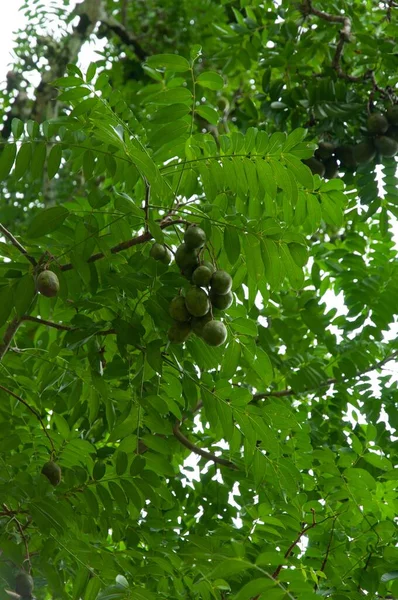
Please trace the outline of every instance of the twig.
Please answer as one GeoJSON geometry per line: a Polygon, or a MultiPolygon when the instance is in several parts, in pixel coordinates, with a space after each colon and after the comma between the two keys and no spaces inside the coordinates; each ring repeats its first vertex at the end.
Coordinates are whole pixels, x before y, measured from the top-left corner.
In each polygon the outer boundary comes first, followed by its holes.
{"type": "Polygon", "coordinates": [[[55,453],[55,447],[51,437],[50,436],[40,415],[37,411],[33,408],[24,400],[19,396],[4,386],[0,385],[0,389],[7,393],[16,399],[24,405],[39,421],[42,428],[50,443],[53,455],[55,453]]]}
{"type": "MultiPolygon", "coordinates": [[[[289,557],[293,550],[300,541],[302,536],[308,531],[316,526],[317,524],[315,520],[315,510],[311,508],[312,514],[312,519],[313,519],[311,524],[304,527],[299,533],[297,537],[293,543],[289,547],[285,553],[283,558],[287,559],[289,557]]],[[[272,575],[275,580],[278,576],[284,564],[280,564],[276,569],[272,575]]]]}
{"type": "Polygon", "coordinates": [[[9,325],[4,335],[3,342],[0,346],[0,362],[8,350],[11,342],[18,329],[21,322],[19,319],[14,319],[9,325]]]}
{"type": "Polygon", "coordinates": [[[26,558],[24,559],[28,562],[29,572],[30,574],[31,570],[31,563],[29,549],[28,545],[28,541],[21,524],[18,519],[14,516],[13,519],[15,521],[17,528],[24,543],[25,549],[25,554],[26,558]]]}
{"type": "Polygon", "coordinates": [[[10,241],[29,261],[34,266],[38,265],[34,257],[30,256],[26,250],[10,232],[0,223],[0,230],[10,241]]]}
{"type": "Polygon", "coordinates": [[[122,41],[125,44],[132,47],[137,58],[141,61],[145,61],[147,57],[147,53],[142,47],[139,43],[136,37],[127,30],[124,25],[118,21],[113,17],[109,16],[101,17],[101,23],[110,30],[118,36],[122,41]]]}
{"type": "Polygon", "coordinates": [[[353,82],[360,82],[371,78],[374,88],[381,92],[383,96],[389,96],[381,87],[380,89],[374,79],[374,74],[372,70],[368,70],[361,76],[354,76],[350,75],[344,71],[341,65],[341,61],[345,44],[351,42],[351,19],[345,15],[337,15],[324,12],[313,7],[311,0],[303,0],[301,7],[301,11],[305,16],[312,15],[316,16],[330,23],[341,23],[343,26],[339,33],[339,38],[336,47],[335,53],[332,62],[332,67],[336,72],[338,77],[353,82]]]}
{"type": "Polygon", "coordinates": [[[227,467],[236,470],[238,469],[236,465],[229,461],[225,459],[220,458],[213,454],[209,452],[198,447],[187,439],[181,432],[179,428],[181,422],[177,421],[176,422],[173,428],[173,433],[176,438],[187,448],[198,455],[203,457],[216,463],[227,467]]]}
{"type": "MultiPolygon", "coordinates": [[[[319,572],[324,572],[329,556],[330,552],[330,550],[334,535],[334,531],[337,517],[337,515],[333,520],[331,531],[331,532],[328,543],[325,556],[323,560],[319,572]]],[[[320,579],[318,576],[318,584],[315,584],[314,588],[315,590],[318,588],[319,580],[320,579]]]]}
{"type": "MultiPolygon", "coordinates": [[[[78,331],[79,328],[72,327],[65,325],[60,324],[50,321],[41,318],[28,315],[21,316],[21,321],[28,321],[38,323],[38,324],[47,326],[63,331],[78,331]]],[[[96,335],[107,335],[116,334],[116,329],[109,329],[107,330],[102,330],[94,333],[96,335]]]]}
{"type": "Polygon", "coordinates": [[[380,368],[390,361],[398,357],[398,351],[395,351],[390,355],[374,364],[362,371],[360,371],[355,375],[351,377],[347,377],[340,380],[336,378],[329,378],[323,382],[322,382],[315,388],[307,389],[297,392],[291,389],[289,389],[278,391],[274,391],[263,393],[257,393],[253,395],[253,401],[263,399],[269,397],[282,397],[308,393],[323,387],[327,387],[334,384],[344,383],[361,376],[369,372],[380,368]]]}
{"type": "Polygon", "coordinates": [[[146,180],[145,183],[145,199],[144,204],[145,224],[145,232],[149,231],[148,225],[149,217],[149,210],[150,194],[151,190],[150,185],[146,180]]]}
{"type": "MultiPolygon", "coordinates": [[[[146,232],[136,237],[126,241],[122,242],[110,249],[110,253],[115,254],[130,248],[137,245],[145,243],[153,238],[152,234],[148,230],[146,232]]],[[[179,224],[185,224],[188,222],[184,219],[171,220],[166,216],[160,223],[161,229],[179,224]]],[[[95,262],[105,257],[105,253],[98,253],[91,256],[87,261],[89,263],[95,262]]],[[[68,263],[61,266],[60,269],[64,271],[72,270],[74,268],[72,264],[68,263]]]]}

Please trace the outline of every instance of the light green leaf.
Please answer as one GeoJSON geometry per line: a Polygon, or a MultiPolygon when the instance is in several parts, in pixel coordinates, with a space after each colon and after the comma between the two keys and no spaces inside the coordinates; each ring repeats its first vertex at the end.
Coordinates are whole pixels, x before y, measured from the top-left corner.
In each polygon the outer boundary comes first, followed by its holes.
{"type": "Polygon", "coordinates": [[[149,57],[146,62],[147,65],[155,69],[164,68],[172,71],[179,72],[185,72],[191,69],[189,62],[183,57],[175,54],[158,54],[149,57]]]}
{"type": "Polygon", "coordinates": [[[196,81],[200,86],[213,90],[218,90],[222,89],[224,85],[224,81],[222,77],[218,73],[211,71],[206,71],[201,73],[198,77],[196,81]]]}

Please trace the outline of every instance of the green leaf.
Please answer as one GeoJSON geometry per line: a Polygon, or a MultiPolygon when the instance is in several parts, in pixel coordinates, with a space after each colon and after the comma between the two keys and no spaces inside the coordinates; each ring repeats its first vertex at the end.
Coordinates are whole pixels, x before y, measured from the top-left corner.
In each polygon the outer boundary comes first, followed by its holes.
{"type": "Polygon", "coordinates": [[[2,327],[7,320],[13,307],[14,301],[14,295],[13,290],[11,286],[5,286],[0,289],[0,327],[2,327]]]}
{"type": "Polygon", "coordinates": [[[247,561],[234,558],[230,558],[220,563],[212,572],[211,575],[213,579],[219,578],[220,577],[227,578],[232,575],[236,575],[243,572],[254,568],[254,565],[247,561]]]}
{"type": "Polygon", "coordinates": [[[277,289],[279,288],[284,275],[283,265],[278,250],[278,246],[274,241],[264,237],[261,244],[261,248],[264,265],[265,276],[272,288],[277,289]]]}
{"type": "Polygon", "coordinates": [[[20,179],[26,172],[30,164],[32,156],[32,143],[23,143],[16,157],[14,170],[13,174],[16,179],[20,179]]]}
{"type": "Polygon", "coordinates": [[[24,131],[24,124],[21,120],[17,118],[13,118],[12,121],[11,126],[11,130],[14,138],[17,140],[20,138],[24,131]]]}
{"type": "Polygon", "coordinates": [[[196,83],[203,87],[213,90],[218,90],[222,89],[224,85],[224,81],[222,77],[218,73],[211,71],[205,71],[200,74],[196,80],[196,83]]]}
{"type": "Polygon", "coordinates": [[[269,578],[261,578],[255,579],[244,585],[235,596],[235,600],[246,600],[269,590],[276,586],[275,580],[274,582],[271,577],[269,578]]]}
{"type": "Polygon", "coordinates": [[[47,166],[48,176],[50,180],[53,178],[58,171],[62,158],[62,147],[59,145],[54,145],[51,149],[48,156],[47,166]]]}
{"type": "Polygon", "coordinates": [[[363,459],[369,464],[377,468],[382,470],[387,471],[393,468],[392,462],[385,457],[375,453],[368,452],[363,455],[363,459]]]}
{"type": "Polygon", "coordinates": [[[17,151],[17,147],[15,143],[11,143],[6,145],[3,149],[0,156],[0,180],[4,180],[10,172],[14,163],[15,158],[17,151]]]}
{"type": "Polygon", "coordinates": [[[258,332],[257,331],[257,327],[256,323],[249,319],[239,317],[239,318],[235,319],[231,322],[231,326],[237,333],[250,336],[256,337],[258,332]]]}
{"type": "Polygon", "coordinates": [[[101,589],[101,583],[99,579],[95,577],[90,579],[88,583],[85,591],[84,600],[96,600],[100,589],[101,589]]]}
{"type": "Polygon", "coordinates": [[[214,125],[216,125],[218,122],[220,118],[218,112],[214,109],[209,106],[205,105],[199,105],[195,110],[195,112],[201,116],[210,123],[214,125]]]}
{"type": "Polygon", "coordinates": [[[69,213],[67,209],[61,206],[57,206],[42,210],[38,213],[35,216],[30,223],[27,230],[27,237],[32,238],[38,238],[53,232],[61,226],[69,213]]]}
{"type": "Polygon", "coordinates": [[[236,228],[228,225],[226,225],[224,229],[224,248],[227,255],[229,261],[232,266],[239,260],[241,250],[240,247],[240,238],[238,232],[236,228]]]}
{"type": "Polygon", "coordinates": [[[175,54],[158,54],[149,57],[146,62],[147,65],[155,69],[164,68],[172,71],[179,72],[185,72],[191,69],[189,62],[183,57],[175,54]]]}

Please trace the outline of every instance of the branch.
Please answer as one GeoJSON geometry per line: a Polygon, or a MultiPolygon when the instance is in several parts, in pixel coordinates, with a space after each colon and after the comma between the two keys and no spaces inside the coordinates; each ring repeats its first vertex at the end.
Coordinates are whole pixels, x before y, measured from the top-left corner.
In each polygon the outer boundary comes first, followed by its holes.
{"type": "MultiPolygon", "coordinates": [[[[140,244],[145,243],[153,238],[152,234],[148,230],[142,234],[136,237],[126,241],[122,242],[110,249],[111,254],[115,254],[140,244]]],[[[185,224],[188,222],[183,219],[170,220],[169,217],[165,217],[160,223],[161,229],[179,224],[185,224]]],[[[91,256],[87,261],[89,263],[95,262],[105,257],[105,253],[98,253],[91,256]]],[[[60,269],[65,272],[74,268],[72,264],[68,263],[61,266],[60,269]]]]}
{"type": "Polygon", "coordinates": [[[30,256],[26,250],[9,231],[0,223],[0,230],[11,242],[29,261],[34,266],[38,265],[34,257],[30,256]]]}
{"type": "MultiPolygon", "coordinates": [[[[313,7],[311,0],[303,0],[301,7],[301,11],[305,16],[312,15],[319,17],[321,19],[331,23],[341,23],[343,26],[339,33],[339,36],[334,56],[332,62],[332,67],[336,72],[338,77],[353,82],[357,82],[364,81],[371,78],[374,85],[374,74],[372,70],[368,70],[363,76],[352,76],[342,70],[341,61],[345,44],[351,42],[351,19],[345,15],[337,15],[324,12],[313,7]]],[[[388,96],[385,91],[380,88],[376,85],[376,86],[383,94],[388,96]]]]}
{"type": "MultiPolygon", "coordinates": [[[[79,328],[72,327],[65,325],[60,324],[50,321],[36,317],[34,317],[29,315],[25,315],[21,317],[21,321],[28,321],[37,323],[41,325],[45,325],[56,329],[62,331],[78,331],[79,328]]],[[[109,329],[107,330],[102,330],[94,333],[96,335],[105,335],[116,334],[116,329],[109,329]]]]}
{"type": "Polygon", "coordinates": [[[55,447],[51,437],[50,436],[40,415],[36,409],[32,408],[28,403],[19,396],[10,390],[0,384],[0,389],[7,393],[16,399],[24,405],[38,420],[44,432],[50,443],[53,455],[55,452],[55,447]]]}
{"type": "Polygon", "coordinates": [[[20,325],[21,321],[15,318],[9,325],[4,335],[3,342],[0,346],[0,362],[7,352],[9,348],[10,344],[20,325]]]}
{"type": "Polygon", "coordinates": [[[304,394],[315,391],[323,387],[327,387],[334,384],[346,383],[353,379],[360,377],[369,372],[380,368],[390,361],[398,357],[398,351],[395,351],[390,355],[365,369],[365,370],[359,372],[355,375],[351,377],[347,377],[340,380],[336,378],[328,378],[326,381],[322,382],[315,388],[306,389],[299,392],[289,389],[278,391],[274,391],[263,393],[257,393],[253,395],[253,401],[263,399],[269,397],[283,397],[295,395],[304,394]]]}
{"type": "MultiPolygon", "coordinates": [[[[118,21],[113,17],[105,16],[101,16],[101,23],[110,30],[118,36],[124,44],[132,47],[137,58],[141,61],[145,61],[148,55],[147,53],[141,46],[134,35],[127,31],[126,27],[118,21]]],[[[126,19],[122,11],[122,20],[126,19]]]]}
{"type": "Polygon", "coordinates": [[[181,432],[179,428],[181,422],[177,421],[176,422],[173,428],[173,434],[180,442],[183,445],[191,451],[203,457],[216,463],[227,467],[235,470],[239,469],[233,463],[225,459],[220,458],[209,452],[198,447],[187,439],[181,432]]]}
{"type": "MultiPolygon", "coordinates": [[[[315,520],[315,510],[311,509],[313,519],[311,524],[306,526],[302,529],[293,543],[289,547],[285,553],[283,558],[287,559],[289,557],[293,550],[300,541],[302,536],[308,531],[316,526],[317,524],[315,520]]],[[[283,566],[281,563],[276,569],[272,575],[275,580],[278,576],[283,566]]]]}
{"type": "MultiPolygon", "coordinates": [[[[320,568],[320,572],[324,572],[324,570],[326,566],[330,552],[330,550],[334,535],[334,532],[337,516],[336,516],[333,521],[331,532],[327,547],[325,556],[322,562],[322,564],[320,568]]],[[[317,589],[318,585],[319,584],[315,584],[315,590],[317,589]]],[[[320,578],[318,576],[318,583],[320,578]]]]}
{"type": "Polygon", "coordinates": [[[145,223],[145,232],[149,231],[148,225],[149,215],[149,208],[150,196],[151,190],[150,185],[146,180],[145,183],[145,199],[144,203],[145,223]]]}

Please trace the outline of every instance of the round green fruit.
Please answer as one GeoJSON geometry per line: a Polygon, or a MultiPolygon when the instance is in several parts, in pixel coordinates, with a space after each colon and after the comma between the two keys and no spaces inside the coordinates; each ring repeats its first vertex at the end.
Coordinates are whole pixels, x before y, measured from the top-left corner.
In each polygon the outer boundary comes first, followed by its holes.
{"type": "Polygon", "coordinates": [[[398,152],[398,142],[393,139],[386,136],[382,136],[375,139],[375,145],[380,154],[385,157],[394,157],[398,152]]]}
{"type": "Polygon", "coordinates": [[[201,317],[205,315],[209,311],[210,307],[209,298],[206,292],[201,288],[196,286],[192,286],[187,292],[185,298],[186,307],[191,315],[197,317],[201,317]]]}
{"type": "Polygon", "coordinates": [[[230,275],[226,272],[221,270],[218,270],[213,273],[211,280],[211,289],[214,294],[222,295],[226,294],[231,290],[232,286],[232,279],[230,275]]]}
{"type": "Polygon", "coordinates": [[[398,126],[391,126],[387,131],[386,136],[398,142],[398,126]]]}
{"type": "Polygon", "coordinates": [[[232,292],[227,292],[229,293],[221,295],[215,294],[212,290],[210,294],[210,299],[213,306],[214,307],[221,310],[225,310],[227,309],[232,305],[233,301],[233,296],[232,292]]]}
{"type": "Polygon", "coordinates": [[[357,163],[354,154],[354,145],[343,145],[336,148],[335,154],[337,158],[340,162],[343,167],[349,169],[355,169],[357,163]]]}
{"type": "Polygon", "coordinates": [[[58,278],[54,272],[46,270],[41,272],[38,276],[36,280],[36,286],[38,291],[43,295],[47,297],[52,297],[56,296],[58,292],[60,287],[58,278]]]}
{"type": "Polygon", "coordinates": [[[210,273],[214,273],[216,269],[214,265],[211,262],[207,261],[202,261],[204,262],[200,265],[203,266],[204,266],[212,272],[210,273]]]}
{"type": "Polygon", "coordinates": [[[53,486],[57,486],[60,482],[62,473],[61,469],[58,464],[53,461],[47,461],[42,468],[41,473],[47,477],[47,478],[53,486]]]}
{"type": "Polygon", "coordinates": [[[333,155],[335,148],[334,144],[333,144],[329,142],[319,142],[318,147],[318,148],[315,152],[315,157],[318,159],[323,161],[328,159],[333,155]]]}
{"type": "Polygon", "coordinates": [[[178,247],[175,255],[175,259],[176,263],[183,271],[196,266],[200,263],[199,262],[197,251],[188,248],[184,242],[178,247]]]}
{"type": "Polygon", "coordinates": [[[213,346],[219,346],[225,343],[227,336],[227,330],[224,324],[220,321],[214,320],[210,321],[203,327],[202,336],[204,340],[208,345],[213,346]]]}
{"type": "Polygon", "coordinates": [[[191,321],[191,324],[192,330],[197,336],[202,337],[203,328],[208,322],[213,320],[213,317],[210,311],[207,314],[202,317],[193,317],[191,321]]]}
{"type": "Polygon", "coordinates": [[[332,179],[338,176],[338,171],[339,167],[336,158],[332,156],[332,157],[324,161],[324,165],[325,169],[324,177],[327,179],[332,179]]]}
{"type": "Polygon", "coordinates": [[[190,225],[186,230],[184,236],[184,241],[187,247],[192,250],[202,248],[206,242],[206,235],[204,231],[200,228],[194,225],[190,225]]]}
{"type": "Polygon", "coordinates": [[[396,105],[389,106],[386,113],[387,118],[389,122],[393,125],[398,125],[398,104],[394,104],[396,105]]]}
{"type": "Polygon", "coordinates": [[[302,161],[304,162],[303,163],[307,165],[310,169],[313,175],[317,174],[318,175],[322,177],[323,176],[325,172],[325,168],[322,162],[313,157],[302,161]]]}
{"type": "Polygon", "coordinates": [[[171,255],[168,249],[163,245],[158,243],[154,243],[151,248],[149,253],[152,258],[154,258],[154,260],[159,261],[165,264],[169,264],[171,260],[171,255]]]}
{"type": "Polygon", "coordinates": [[[370,140],[366,140],[354,146],[354,158],[358,164],[365,164],[371,161],[375,158],[376,152],[375,148],[373,144],[370,140]]]}
{"type": "Polygon", "coordinates": [[[192,278],[192,282],[196,285],[202,287],[207,287],[210,283],[212,276],[213,272],[206,267],[207,266],[202,265],[195,269],[192,278]]]}
{"type": "Polygon", "coordinates": [[[34,583],[33,578],[29,574],[24,571],[20,571],[16,576],[15,585],[15,589],[16,593],[23,597],[30,597],[33,591],[34,587],[34,583]]]}
{"type": "Polygon", "coordinates": [[[189,323],[185,322],[176,322],[168,329],[168,338],[171,343],[178,343],[180,344],[186,341],[191,333],[191,328],[189,323]]]}
{"type": "Polygon", "coordinates": [[[175,321],[182,322],[190,321],[189,320],[191,316],[186,308],[185,299],[183,296],[177,296],[170,301],[169,310],[169,314],[175,321]]]}
{"type": "Polygon", "coordinates": [[[387,131],[389,125],[388,121],[385,116],[381,113],[373,113],[368,117],[367,122],[367,127],[369,132],[373,134],[381,134],[387,131]]]}

